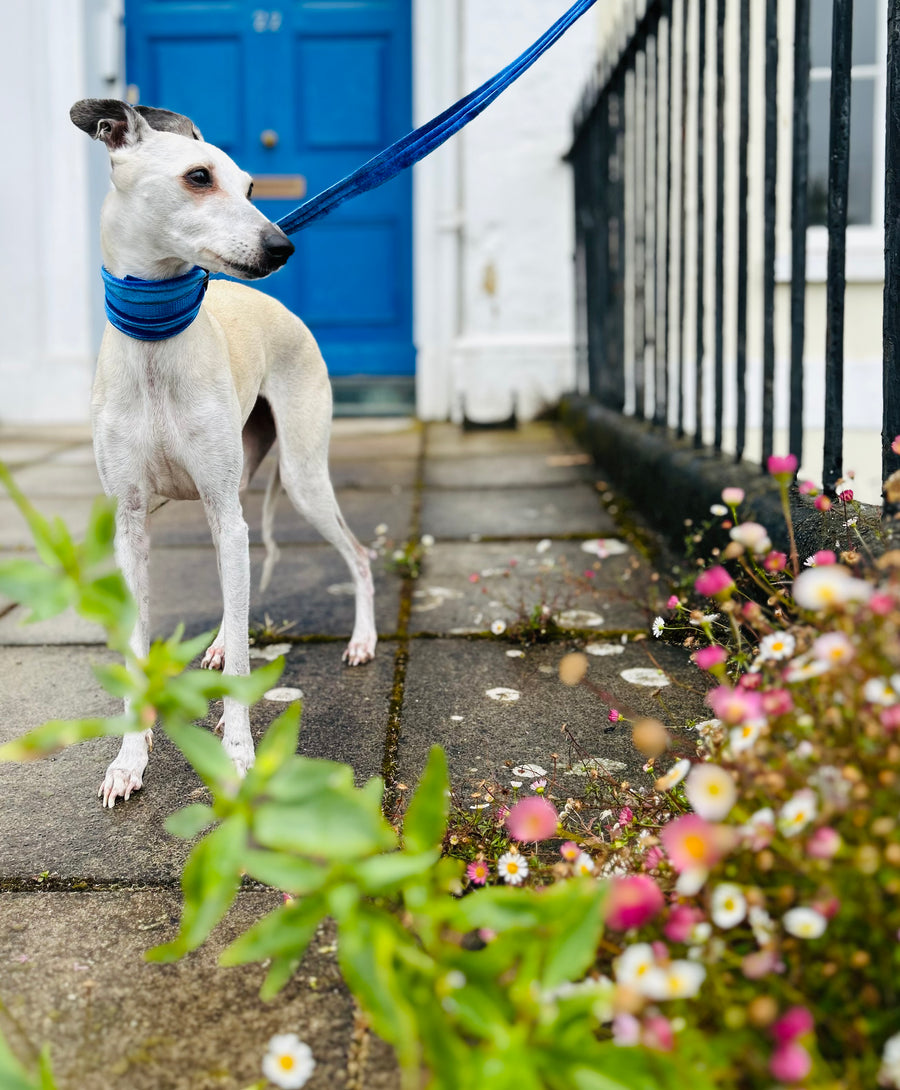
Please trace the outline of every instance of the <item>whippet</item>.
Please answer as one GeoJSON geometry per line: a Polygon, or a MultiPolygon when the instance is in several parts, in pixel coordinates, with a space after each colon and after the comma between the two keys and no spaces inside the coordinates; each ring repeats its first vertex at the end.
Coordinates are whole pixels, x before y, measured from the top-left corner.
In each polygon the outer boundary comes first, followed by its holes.
{"type": "MultiPolygon", "coordinates": [[[[252,281],[280,268],[295,249],[285,234],[250,203],[252,179],[220,149],[204,141],[194,123],[182,115],[112,100],[82,100],[69,111],[74,124],[106,145],[110,157],[112,186],[101,211],[101,247],[107,283],[200,278],[198,313],[182,331],[157,339],[136,339],[112,317],[103,336],[93,390],[92,417],[95,456],[103,491],[117,499],[115,556],[138,606],[138,619],[129,644],[136,655],[147,655],[149,642],[147,505],[152,495],[202,501],[216,550],[224,605],[222,624],[201,665],[235,675],[248,674],[249,535],[239,495],[278,436],[278,462],[266,492],[262,530],[268,551],[264,583],[275,555],[272,533],[274,502],[283,485],[295,507],[338,550],[350,569],[355,589],[355,624],[343,660],[354,666],[372,659],[376,642],[369,554],[348,529],[336,502],[327,465],[332,408],[331,389],[324,361],[312,334],[301,321],[271,296],[230,281],[211,282],[203,299],[202,269],[252,281]]],[[[152,731],[127,733],[98,791],[105,807],[141,788],[152,731]]],[[[254,763],[248,708],[226,697],[221,724],[223,746],[241,775],[254,763]]]]}

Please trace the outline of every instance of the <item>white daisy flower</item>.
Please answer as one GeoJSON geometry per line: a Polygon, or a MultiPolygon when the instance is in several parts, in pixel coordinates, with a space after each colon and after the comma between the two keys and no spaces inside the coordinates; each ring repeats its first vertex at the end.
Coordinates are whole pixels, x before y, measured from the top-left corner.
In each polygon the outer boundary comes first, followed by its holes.
{"type": "Polygon", "coordinates": [[[493,621],[490,627],[491,632],[495,635],[501,635],[506,631],[507,625],[502,619],[498,619],[493,621]]]}
{"type": "Polygon", "coordinates": [[[538,554],[545,554],[552,546],[552,541],[545,538],[538,542],[535,549],[538,554]]]}
{"type": "Polygon", "coordinates": [[[774,835],[776,823],[776,818],[773,808],[765,807],[758,810],[751,815],[741,830],[742,835],[756,845],[752,850],[760,850],[771,842],[774,835]]]}
{"type": "Polygon", "coordinates": [[[654,620],[652,626],[652,633],[656,638],[660,638],[665,628],[665,621],[663,617],[657,616],[654,620]]]}
{"type": "Polygon", "coordinates": [[[729,733],[729,742],[732,753],[739,753],[751,749],[759,737],[765,722],[761,720],[752,720],[733,728],[729,733]]]}
{"type": "Polygon", "coordinates": [[[766,910],[760,906],[754,905],[749,908],[747,916],[756,941],[761,948],[770,944],[775,934],[775,924],[772,918],[766,910]]]}
{"type": "Polygon", "coordinates": [[[864,581],[854,578],[846,568],[836,564],[823,566],[817,566],[801,573],[794,581],[792,592],[795,602],[800,608],[812,611],[820,611],[837,607],[856,601],[866,601],[871,595],[872,587],[864,581]]]}
{"type": "Polygon", "coordinates": [[[772,546],[767,530],[760,524],[753,522],[744,522],[732,528],[730,534],[731,539],[748,549],[757,554],[763,554],[769,552],[772,546]]]}
{"type": "Polygon", "coordinates": [[[692,768],[685,782],[685,793],[689,803],[697,814],[705,820],[717,822],[723,820],[731,810],[737,798],[737,789],[733,779],[729,773],[718,765],[702,763],[696,763],[692,768]]]}
{"type": "Polygon", "coordinates": [[[665,966],[655,966],[649,969],[644,976],[640,986],[640,991],[649,998],[658,1000],[688,998],[697,995],[706,975],[706,968],[700,963],[684,959],[674,959],[665,966]]]}
{"type": "Polygon", "coordinates": [[[262,1061],[262,1072],[267,1079],[282,1090],[298,1090],[305,1085],[311,1076],[315,1067],[315,1062],[311,1049],[294,1033],[276,1035],[271,1038],[262,1061]]]}
{"type": "Polygon", "coordinates": [[[721,504],[713,504],[710,508],[710,513],[718,517],[722,517],[728,514],[728,508],[721,504]]]}
{"type": "Polygon", "coordinates": [[[867,702],[884,706],[890,706],[897,702],[898,697],[893,685],[886,679],[878,677],[868,679],[863,690],[863,694],[867,702]]]}
{"type": "Polygon", "coordinates": [[[420,539],[421,545],[426,548],[430,548],[434,546],[435,542],[435,538],[430,534],[423,534],[420,539]]]}
{"type": "Polygon", "coordinates": [[[882,1064],[878,1074],[879,1085],[900,1087],[900,1033],[896,1033],[886,1040],[882,1054],[882,1064]]]}
{"type": "Polygon", "coordinates": [[[498,861],[498,873],[508,885],[521,885],[529,872],[527,860],[520,853],[513,851],[504,854],[498,861]]]}
{"type": "Polygon", "coordinates": [[[713,922],[722,929],[727,929],[735,926],[743,921],[747,913],[747,902],[741,887],[733,883],[719,883],[712,892],[711,903],[711,917],[713,922]]]}
{"type": "Polygon", "coordinates": [[[640,990],[642,982],[646,975],[655,965],[655,959],[652,947],[649,943],[636,943],[627,947],[614,963],[615,976],[618,984],[635,987],[640,990]]]}
{"type": "Polygon", "coordinates": [[[820,937],[824,932],[827,926],[827,920],[825,916],[813,908],[807,907],[795,907],[784,914],[781,921],[788,933],[796,937],[807,939],[815,939],[820,937]]]}
{"type": "Polygon", "coordinates": [[[778,827],[785,837],[792,837],[803,831],[816,816],[818,811],[816,795],[809,789],[802,789],[794,794],[782,807],[778,815],[778,827]]]}
{"type": "Polygon", "coordinates": [[[656,791],[661,792],[670,790],[685,778],[692,766],[692,762],[688,758],[683,758],[676,762],[668,772],[656,780],[654,787],[656,791]]]}
{"type": "Polygon", "coordinates": [[[595,872],[596,868],[595,862],[591,856],[585,852],[581,852],[573,863],[574,873],[579,876],[589,876],[595,872]]]}
{"type": "Polygon", "coordinates": [[[816,660],[824,662],[829,666],[843,666],[847,664],[855,657],[856,651],[854,645],[844,633],[835,631],[827,633],[817,638],[814,642],[811,649],[812,655],[816,660]]]}
{"type": "Polygon", "coordinates": [[[762,661],[778,661],[790,657],[795,648],[795,638],[789,633],[777,631],[768,634],[760,641],[758,658],[762,661]]]}

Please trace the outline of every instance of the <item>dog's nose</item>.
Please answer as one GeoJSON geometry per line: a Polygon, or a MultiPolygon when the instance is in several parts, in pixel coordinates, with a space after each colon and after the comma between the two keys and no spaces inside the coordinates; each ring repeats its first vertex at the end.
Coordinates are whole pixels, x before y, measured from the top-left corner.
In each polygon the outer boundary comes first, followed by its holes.
{"type": "Polygon", "coordinates": [[[283,265],[294,252],[295,248],[286,235],[279,228],[273,227],[264,232],[261,239],[262,246],[267,257],[283,265]]]}

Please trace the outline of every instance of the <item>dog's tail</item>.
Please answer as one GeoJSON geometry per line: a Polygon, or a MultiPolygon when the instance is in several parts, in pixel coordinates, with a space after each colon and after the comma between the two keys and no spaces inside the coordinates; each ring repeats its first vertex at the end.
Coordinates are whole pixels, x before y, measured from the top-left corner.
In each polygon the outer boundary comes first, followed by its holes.
{"type": "Polygon", "coordinates": [[[264,592],[270,581],[274,567],[279,558],[280,553],[273,535],[273,529],[275,510],[281,490],[281,485],[279,464],[277,460],[267,485],[263,504],[261,533],[266,552],[260,584],[260,590],[264,592]]]}

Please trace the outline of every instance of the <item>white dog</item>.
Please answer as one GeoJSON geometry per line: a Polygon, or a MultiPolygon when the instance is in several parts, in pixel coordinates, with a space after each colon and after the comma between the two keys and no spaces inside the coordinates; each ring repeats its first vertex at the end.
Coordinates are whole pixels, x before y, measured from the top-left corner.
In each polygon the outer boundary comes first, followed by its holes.
{"type": "MultiPolygon", "coordinates": [[[[335,501],[327,464],[332,402],[328,374],[315,340],[304,324],[271,296],[229,281],[206,283],[203,270],[254,280],[280,268],[295,249],[285,235],[249,202],[253,181],[221,150],[205,142],[191,121],[181,115],[113,100],[83,100],[69,112],[75,125],[108,147],[113,185],[101,212],[101,242],[110,318],[102,343],[93,391],[92,412],[95,455],[103,489],[117,499],[116,558],[138,605],[139,617],[130,645],[137,655],[146,655],[149,643],[147,510],[151,495],[202,500],[216,549],[224,604],[222,625],[202,664],[236,676],[248,674],[249,537],[239,495],[278,435],[279,462],[266,494],[263,517],[268,573],[275,554],[271,536],[274,501],[282,484],[295,506],[344,557],[355,584],[356,622],[343,659],[353,666],[372,659],[376,643],[369,555],[350,532],[335,501]],[[137,290],[153,292],[130,311],[125,299],[137,290]],[[148,340],[144,314],[152,315],[148,340]]],[[[141,787],[152,734],[149,730],[126,734],[98,792],[107,807],[141,787]]],[[[223,745],[241,775],[254,763],[247,708],[226,698],[222,721],[223,745]]]]}

